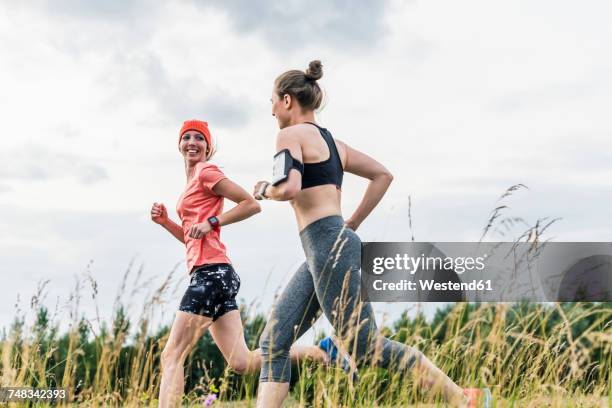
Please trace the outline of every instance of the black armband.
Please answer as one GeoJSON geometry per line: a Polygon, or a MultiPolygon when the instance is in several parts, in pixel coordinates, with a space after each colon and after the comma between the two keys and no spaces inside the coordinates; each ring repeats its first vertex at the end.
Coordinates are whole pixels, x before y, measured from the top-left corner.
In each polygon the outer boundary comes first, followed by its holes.
{"type": "Polygon", "coordinates": [[[289,149],[283,149],[274,156],[274,160],[273,175],[271,185],[275,186],[287,180],[289,176],[290,170],[294,168],[303,174],[304,168],[302,162],[292,157],[289,149]]]}

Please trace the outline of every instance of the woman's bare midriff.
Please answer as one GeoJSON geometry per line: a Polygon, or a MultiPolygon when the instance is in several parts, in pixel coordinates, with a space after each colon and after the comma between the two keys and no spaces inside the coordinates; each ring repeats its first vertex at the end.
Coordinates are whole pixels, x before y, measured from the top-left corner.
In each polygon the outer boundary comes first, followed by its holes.
{"type": "Polygon", "coordinates": [[[333,215],[337,215],[342,216],[341,209],[341,193],[335,185],[328,184],[309,188],[300,191],[291,202],[291,204],[295,212],[299,231],[301,231],[310,224],[322,218],[333,215]]]}
{"type": "MultiPolygon", "coordinates": [[[[291,204],[295,212],[299,230],[300,231],[313,222],[325,217],[333,215],[337,215],[342,216],[341,209],[341,192],[334,184],[327,184],[308,188],[302,190],[291,200],[291,204]]],[[[310,124],[299,124],[300,134],[300,144],[302,149],[303,159],[303,163],[318,163],[328,159],[332,153],[317,128],[310,124]]],[[[342,144],[334,139],[339,154],[344,167],[346,153],[342,144]]]]}

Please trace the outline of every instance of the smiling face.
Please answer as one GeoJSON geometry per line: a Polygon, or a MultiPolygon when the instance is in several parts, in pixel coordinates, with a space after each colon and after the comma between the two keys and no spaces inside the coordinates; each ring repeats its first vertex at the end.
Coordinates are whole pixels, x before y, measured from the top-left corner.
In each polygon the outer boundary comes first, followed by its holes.
{"type": "Polygon", "coordinates": [[[276,118],[279,128],[282,129],[289,126],[291,117],[290,111],[291,103],[291,95],[285,94],[282,98],[278,96],[277,90],[273,88],[271,100],[272,106],[272,115],[276,118]]]}
{"type": "Polygon", "coordinates": [[[199,131],[186,131],[181,137],[179,149],[186,162],[195,163],[207,160],[207,155],[208,145],[204,136],[199,131]]]}

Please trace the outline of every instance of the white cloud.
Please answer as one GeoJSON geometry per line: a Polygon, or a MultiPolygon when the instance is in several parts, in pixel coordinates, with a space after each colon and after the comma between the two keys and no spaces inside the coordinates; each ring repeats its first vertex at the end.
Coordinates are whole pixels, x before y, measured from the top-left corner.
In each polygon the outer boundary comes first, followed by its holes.
{"type": "Polygon", "coordinates": [[[0,153],[0,161],[4,165],[0,172],[0,179],[20,182],[27,181],[44,181],[56,178],[73,178],[85,185],[94,184],[108,177],[106,170],[102,167],[90,162],[81,156],[70,154],[54,152],[40,146],[27,145],[21,148],[0,153]]]}
{"type": "Polygon", "coordinates": [[[299,0],[292,0],[281,3],[268,0],[230,0],[221,2],[209,1],[201,4],[221,10],[225,13],[232,23],[233,28],[239,32],[246,33],[254,32],[262,35],[266,42],[286,53],[299,51],[301,44],[314,44],[326,47],[336,47],[345,51],[350,50],[361,53],[379,44],[385,33],[384,21],[389,1],[345,0],[333,0],[314,4],[299,0]]]}

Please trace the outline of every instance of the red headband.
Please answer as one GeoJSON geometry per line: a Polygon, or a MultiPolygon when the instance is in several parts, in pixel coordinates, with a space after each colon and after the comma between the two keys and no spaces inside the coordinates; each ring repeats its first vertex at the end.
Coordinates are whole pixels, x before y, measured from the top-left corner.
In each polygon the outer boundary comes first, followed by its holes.
{"type": "Polygon", "coordinates": [[[212,149],[211,137],[210,130],[209,130],[207,122],[202,121],[193,119],[194,120],[189,120],[184,122],[183,126],[181,128],[179,136],[179,144],[181,143],[182,137],[184,133],[191,130],[200,132],[205,138],[208,146],[208,150],[212,149]]]}

